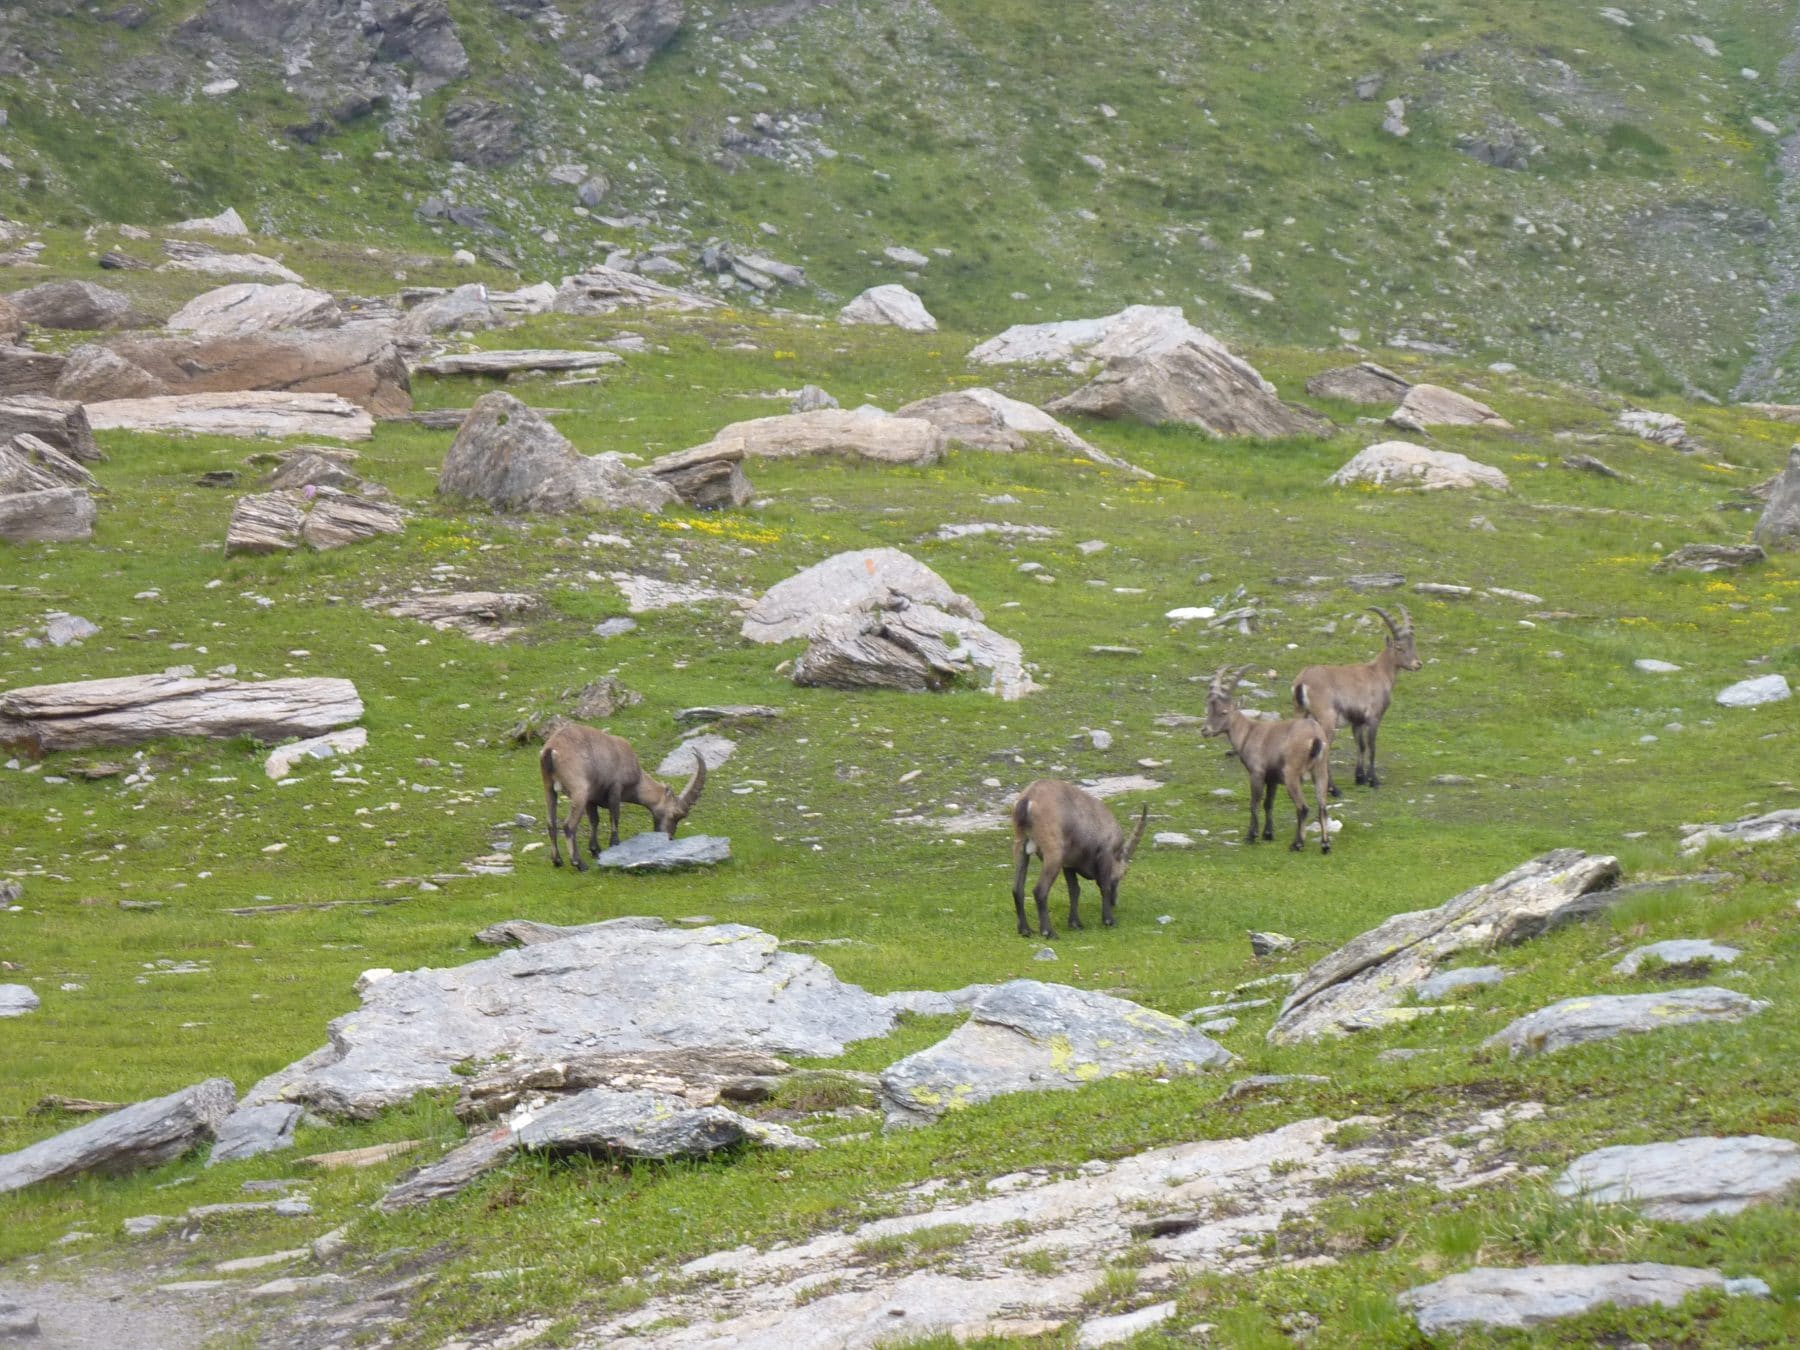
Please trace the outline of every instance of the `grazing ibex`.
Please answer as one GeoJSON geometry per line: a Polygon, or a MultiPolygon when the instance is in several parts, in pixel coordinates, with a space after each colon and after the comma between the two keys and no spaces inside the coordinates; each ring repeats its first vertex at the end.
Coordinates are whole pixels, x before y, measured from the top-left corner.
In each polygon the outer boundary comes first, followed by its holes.
{"type": "Polygon", "coordinates": [[[569,812],[566,827],[572,863],[578,871],[585,871],[578,844],[579,823],[584,812],[590,823],[590,850],[596,858],[601,853],[598,836],[599,811],[603,806],[610,815],[610,846],[619,845],[620,805],[631,802],[648,808],[656,830],[672,838],[697,801],[707,780],[704,758],[695,752],[695,773],[679,795],[644,772],[631,745],[622,738],[568,721],[551,732],[540,755],[540,765],[546,794],[549,830],[555,866],[562,866],[557,809],[557,788],[568,798],[569,812]]]}
{"type": "Polygon", "coordinates": [[[1329,738],[1324,728],[1310,716],[1282,722],[1252,718],[1237,708],[1234,695],[1236,685],[1249,666],[1220,668],[1211,681],[1202,735],[1209,736],[1225,735],[1249,775],[1251,794],[1251,821],[1247,842],[1254,844],[1258,837],[1258,805],[1261,800],[1263,840],[1273,840],[1272,809],[1277,785],[1285,786],[1297,810],[1296,833],[1290,850],[1304,851],[1303,831],[1309,812],[1302,795],[1302,778],[1313,778],[1320,816],[1321,851],[1328,854],[1332,848],[1327,792],[1329,738]]]}
{"type": "MultiPolygon", "coordinates": [[[[1366,664],[1307,667],[1297,676],[1292,687],[1297,710],[1316,719],[1325,729],[1329,740],[1334,739],[1338,726],[1350,724],[1357,746],[1355,783],[1377,788],[1380,784],[1375,765],[1377,732],[1388,709],[1399,670],[1417,671],[1423,667],[1415,646],[1413,623],[1405,606],[1399,606],[1403,622],[1398,626],[1382,608],[1370,607],[1386,624],[1391,635],[1378,655],[1366,664]]],[[[1330,796],[1342,796],[1334,780],[1330,781],[1330,796]]]]}
{"type": "Polygon", "coordinates": [[[1039,934],[1048,940],[1057,937],[1049,920],[1048,898],[1059,870],[1066,880],[1070,899],[1068,928],[1083,929],[1078,907],[1080,876],[1095,881],[1102,894],[1102,923],[1114,927],[1118,887],[1126,875],[1147,823],[1147,804],[1128,843],[1113,813],[1096,796],[1066,781],[1038,779],[1023,792],[1013,808],[1014,862],[1013,896],[1020,936],[1032,936],[1024,905],[1024,889],[1031,854],[1036,853],[1043,863],[1034,893],[1039,934]]]}

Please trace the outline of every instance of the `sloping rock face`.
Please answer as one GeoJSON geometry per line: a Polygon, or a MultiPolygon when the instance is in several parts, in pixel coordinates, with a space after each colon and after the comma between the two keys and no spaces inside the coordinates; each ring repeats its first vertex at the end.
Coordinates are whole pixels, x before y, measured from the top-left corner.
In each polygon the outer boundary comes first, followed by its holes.
{"type": "Polygon", "coordinates": [[[54,488],[0,496],[0,540],[12,543],[82,542],[92,537],[97,508],[92,498],[85,490],[77,488],[54,488]]]}
{"type": "Polygon", "coordinates": [[[1604,902],[1604,893],[1620,876],[1618,859],[1567,849],[1547,853],[1487,884],[1472,888],[1433,910],[1399,913],[1317,963],[1294,988],[1269,1034],[1270,1041],[1283,1044],[1380,1026],[1403,1017],[1405,997],[1451,955],[1473,947],[1490,947],[1524,941],[1560,924],[1593,914],[1604,902]]]}
{"type": "Polygon", "coordinates": [[[1736,1022],[1768,1008],[1770,1003],[1716,986],[1638,995],[1589,996],[1566,999],[1518,1019],[1483,1043],[1484,1048],[1505,1048],[1516,1059],[1628,1034],[1639,1034],[1687,1024],[1711,1021],[1736,1022]]]}
{"type": "Polygon", "coordinates": [[[25,320],[39,327],[70,330],[98,330],[123,326],[131,321],[130,301],[126,295],[86,281],[62,281],[47,283],[14,293],[10,297],[12,305],[25,320]]]}
{"type": "Polygon", "coordinates": [[[823,409],[813,412],[782,415],[730,424],[720,430],[706,447],[695,448],[750,457],[778,459],[822,455],[866,459],[885,464],[928,465],[943,457],[944,434],[930,421],[835,409],[823,409]]]}
{"type": "Polygon", "coordinates": [[[422,1090],[457,1086],[459,1065],[507,1056],[510,1069],[554,1065],[601,1051],[649,1051],[696,1047],[755,1049],[780,1054],[834,1057],[849,1043],[890,1032],[896,1014],[881,1000],[843,981],[814,958],[782,951],[771,934],[737,924],[689,929],[651,929],[602,925],[451,969],[425,969],[391,975],[366,988],[363,1008],[331,1023],[329,1045],[252,1088],[247,1105],[289,1099],[330,1115],[366,1119],[422,1090]]]}
{"type": "Polygon", "coordinates": [[[924,1125],[946,1114],[1012,1092],[1072,1089],[1103,1078],[1133,1075],[1191,1075],[1232,1062],[1231,1053],[1181,1020],[1128,1001],[1065,986],[1018,979],[990,990],[976,999],[969,1021],[939,1044],[895,1063],[880,1075],[880,1088],[890,1125],[924,1125]]]}
{"type": "Polygon", "coordinates": [[[758,600],[743,620],[741,635],[752,641],[769,644],[815,635],[829,618],[866,609],[896,593],[979,622],[984,616],[971,599],[956,592],[936,572],[898,549],[881,548],[837,554],[775,585],[758,600]]]}
{"type": "Polygon", "coordinates": [[[1006,453],[1027,449],[1035,438],[1046,438],[1086,458],[1145,478],[1154,476],[1100,450],[1058,420],[1034,406],[983,386],[929,397],[896,409],[894,417],[924,419],[940,427],[949,443],[980,450],[1006,453]]]}
{"type": "Polygon", "coordinates": [[[1418,384],[1410,387],[1400,404],[1387,421],[1401,430],[1420,432],[1431,426],[1450,425],[1480,426],[1498,430],[1510,430],[1512,426],[1489,407],[1467,396],[1443,387],[1429,384],[1418,384]]]}
{"type": "Polygon", "coordinates": [[[867,289],[839,311],[838,320],[843,324],[892,326],[914,332],[936,332],[937,321],[926,309],[920,297],[905,286],[897,284],[884,284],[867,289]]]}
{"type": "Polygon", "coordinates": [[[1365,448],[1329,478],[1328,484],[1342,486],[1365,482],[1378,486],[1412,488],[1426,491],[1485,487],[1505,491],[1511,487],[1505,473],[1455,452],[1435,450],[1402,441],[1386,441],[1365,448]]]}
{"type": "Polygon", "coordinates": [[[317,735],[360,721],[365,708],[351,680],[307,678],[244,682],[222,677],[188,677],[158,674],[14,688],[0,693],[0,745],[22,744],[44,751],[132,746],[156,739],[178,736],[231,737],[245,735],[268,741],[317,735]]]}
{"type": "Polygon", "coordinates": [[[1047,405],[1050,412],[1076,412],[1104,418],[1127,418],[1153,425],[1173,423],[1197,427],[1211,435],[1268,438],[1328,435],[1334,428],[1324,416],[1281,402],[1267,387],[1267,383],[1246,362],[1221,356],[1216,343],[1188,342],[1115,358],[1088,385],[1047,405]]]}
{"type": "Polygon", "coordinates": [[[115,399],[89,404],[86,409],[95,427],[167,434],[215,435],[242,438],[272,438],[315,437],[357,442],[371,438],[374,421],[366,410],[335,394],[248,391],[223,393],[178,394],[115,399]]]}
{"type": "Polygon", "coordinates": [[[653,56],[672,41],[683,21],[683,0],[590,0],[571,7],[568,35],[561,48],[564,57],[576,70],[614,81],[644,68],[653,56]]]}
{"type": "Polygon", "coordinates": [[[286,329],[225,336],[127,336],[112,340],[107,347],[123,366],[109,362],[102,367],[73,360],[58,385],[58,396],[86,403],[146,396],[145,376],[164,394],[264,391],[338,395],[377,416],[395,416],[411,410],[408,367],[384,324],[353,323],[316,331],[286,329]]]}
{"type": "Polygon", "coordinates": [[[170,331],[191,332],[206,336],[237,336],[287,328],[314,329],[341,326],[345,317],[333,295],[294,284],[240,283],[221,287],[194,298],[175,313],[165,325],[170,331]]]}
{"type": "Polygon", "coordinates": [[[447,454],[437,487],[439,495],[480,499],[501,510],[554,513],[627,508],[654,513],[678,499],[673,489],[652,475],[634,470],[618,455],[583,456],[551,424],[512,395],[496,390],[476,400],[447,454]]]}
{"type": "Polygon", "coordinates": [[[1791,451],[1787,467],[1777,479],[1755,530],[1754,537],[1757,543],[1770,552],[1800,552],[1800,446],[1791,451]]]}
{"type": "Polygon", "coordinates": [[[1582,1314],[1607,1305],[1619,1307],[1674,1306],[1698,1291],[1726,1289],[1727,1281],[1715,1270],[1651,1263],[1607,1265],[1548,1265],[1517,1269],[1479,1267],[1400,1294],[1398,1301],[1412,1312],[1422,1333],[1433,1335],[1482,1327],[1523,1329],[1582,1314]]]}
{"type": "Polygon", "coordinates": [[[24,432],[8,442],[0,442],[0,495],[65,488],[94,489],[98,486],[93,474],[77,461],[37,437],[24,432]]]}
{"type": "Polygon", "coordinates": [[[167,1096],[134,1104],[0,1158],[0,1193],[12,1192],[28,1185],[87,1174],[122,1175],[170,1161],[210,1138],[236,1107],[236,1091],[230,1079],[208,1080],[167,1096]]]}
{"type": "Polygon", "coordinates": [[[630,272],[601,266],[563,279],[551,308],[558,313],[586,316],[608,315],[622,309],[658,308],[679,311],[709,310],[721,307],[721,302],[713,298],[667,286],[630,272]]]}
{"type": "Polygon", "coordinates": [[[1356,365],[1328,370],[1309,379],[1305,386],[1306,392],[1314,397],[1331,398],[1362,404],[1394,404],[1403,399],[1412,386],[1406,379],[1373,362],[1361,362],[1356,365]]]}
{"type": "Polygon", "coordinates": [[[1555,1192],[1566,1197],[1583,1197],[1594,1202],[1630,1204],[1650,1219],[1692,1222],[1714,1214],[1735,1214],[1755,1204],[1776,1201],[1800,1182],[1800,1146],[1790,1140],[1760,1136],[1697,1137],[1650,1145],[1605,1147],[1578,1158],[1555,1182],[1555,1192]]]}

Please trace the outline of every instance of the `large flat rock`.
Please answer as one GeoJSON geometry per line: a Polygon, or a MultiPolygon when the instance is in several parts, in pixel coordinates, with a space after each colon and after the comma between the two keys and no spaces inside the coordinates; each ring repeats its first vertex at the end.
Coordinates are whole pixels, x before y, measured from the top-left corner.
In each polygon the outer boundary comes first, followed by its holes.
{"type": "Polygon", "coordinates": [[[441,355],[418,364],[414,369],[419,373],[441,376],[476,374],[502,376],[518,372],[580,372],[622,363],[623,359],[617,352],[550,349],[520,349],[516,350],[490,350],[441,355]]]}
{"type": "Polygon", "coordinates": [[[891,416],[875,411],[821,409],[813,411],[772,416],[730,424],[720,429],[706,447],[711,452],[737,452],[748,458],[783,459],[830,456],[894,465],[919,466],[936,463],[943,455],[944,435],[934,424],[923,419],[891,416]]]}
{"type": "Polygon", "coordinates": [[[635,872],[680,870],[691,867],[716,865],[731,860],[730,843],[728,838],[703,835],[684,835],[674,839],[655,831],[645,831],[601,852],[597,860],[599,867],[635,872]]]}
{"type": "Polygon", "coordinates": [[[233,737],[243,735],[266,741],[317,735],[360,721],[365,709],[352,681],[333,678],[301,678],[248,682],[221,677],[189,677],[159,674],[16,688],[0,693],[0,744],[28,743],[44,751],[130,746],[174,736],[233,737]]]}
{"type": "Polygon", "coordinates": [[[237,283],[210,290],[188,302],[169,319],[165,326],[171,331],[196,333],[209,336],[230,336],[288,328],[327,328],[342,325],[345,316],[332,294],[291,283],[237,283]]]}
{"type": "Polygon", "coordinates": [[[1471,888],[1434,909],[1397,914],[1318,962],[1292,990],[1268,1036],[1275,1043],[1290,1043],[1381,1024],[1383,1014],[1407,1015],[1406,998],[1450,956],[1467,949],[1515,943],[1594,912],[1621,873],[1617,859],[1568,849],[1547,853],[1488,883],[1471,888]]]}
{"type": "Polygon", "coordinates": [[[246,1103],[294,1100],[331,1115],[366,1118],[423,1090],[457,1086],[464,1080],[457,1067],[508,1057],[511,1068],[553,1064],[592,1053],[708,1048],[833,1057],[851,1042],[890,1032],[896,1013],[880,999],[840,979],[817,959],[781,950],[775,936],[740,924],[673,930],[600,924],[451,969],[423,969],[391,975],[366,987],[362,1008],[331,1023],[329,1045],[255,1086],[246,1103]]]}
{"type": "Polygon", "coordinates": [[[1412,1312],[1421,1331],[1430,1336],[1481,1327],[1523,1329],[1582,1314],[1610,1305],[1625,1309],[1652,1306],[1675,1306],[1697,1291],[1726,1289],[1727,1281],[1715,1270],[1644,1262],[1612,1265],[1549,1265],[1516,1269],[1479,1267],[1400,1294],[1399,1303],[1412,1312]]]}
{"type": "Polygon", "coordinates": [[[1408,389],[1399,405],[1387,421],[1396,428],[1417,433],[1434,426],[1473,426],[1510,431],[1511,425],[1491,408],[1468,396],[1444,387],[1430,384],[1414,384],[1408,389]]]}
{"type": "Polygon", "coordinates": [[[170,1161],[210,1138],[236,1107],[236,1091],[230,1080],[216,1077],[161,1098],[136,1103],[0,1158],[0,1194],[30,1185],[88,1174],[122,1175],[170,1161]]]}
{"type": "Polygon", "coordinates": [[[1734,822],[1682,826],[1681,852],[1685,855],[1696,854],[1712,843],[1721,841],[1738,845],[1768,842],[1800,832],[1800,808],[1788,808],[1744,818],[1734,822]]]}
{"type": "Polygon", "coordinates": [[[1630,1204],[1651,1219],[1691,1222],[1715,1214],[1735,1214],[1755,1204],[1778,1200],[1800,1181],[1800,1145],[1789,1140],[1760,1136],[1694,1137],[1663,1143],[1602,1148],[1578,1158],[1555,1182],[1555,1192],[1566,1197],[1582,1197],[1595,1202],[1630,1204]]]}
{"type": "Polygon", "coordinates": [[[1637,995],[1603,995],[1569,998],[1515,1020],[1482,1044],[1488,1048],[1506,1048],[1514,1058],[1550,1052],[1628,1034],[1640,1034],[1700,1022],[1736,1022],[1770,1007],[1770,1003],[1730,990],[1711,986],[1637,995]]]}
{"type": "Polygon", "coordinates": [[[592,1153],[632,1159],[661,1159],[704,1156],[748,1142],[778,1148],[804,1150],[816,1148],[818,1144],[782,1126],[753,1120],[720,1106],[696,1107],[676,1095],[650,1091],[617,1091],[596,1087],[556,1103],[535,1115],[516,1130],[518,1142],[523,1149],[556,1153],[592,1153]]]}
{"type": "Polygon", "coordinates": [[[984,992],[974,1003],[968,1022],[937,1045],[896,1062],[881,1074],[880,1089],[890,1124],[925,1125],[946,1113],[1014,1092],[1072,1089],[1107,1077],[1191,1075],[1232,1062],[1232,1054],[1179,1019],[1122,999],[1060,985],[1017,979],[984,992]]]}
{"type": "Polygon", "coordinates": [[[86,405],[91,424],[99,430],[123,430],[161,434],[209,435],[249,439],[315,437],[351,442],[367,440],[372,435],[374,420],[366,410],[335,394],[251,391],[159,395],[104,400],[86,405]]]}

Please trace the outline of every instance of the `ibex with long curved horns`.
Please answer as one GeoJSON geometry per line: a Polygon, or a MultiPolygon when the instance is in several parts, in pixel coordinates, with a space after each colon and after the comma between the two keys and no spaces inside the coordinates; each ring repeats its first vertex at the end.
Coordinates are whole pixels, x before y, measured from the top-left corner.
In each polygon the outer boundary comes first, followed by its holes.
{"type": "Polygon", "coordinates": [[[1203,736],[1226,735],[1249,776],[1251,793],[1251,821],[1247,842],[1254,844],[1258,838],[1258,804],[1262,808],[1261,839],[1273,840],[1272,809],[1276,786],[1285,786],[1297,810],[1296,832],[1290,850],[1304,851],[1304,828],[1309,812],[1302,795],[1303,778],[1313,778],[1320,817],[1321,852],[1330,853],[1332,845],[1327,799],[1329,735],[1312,716],[1283,721],[1252,718],[1236,707],[1235,687],[1249,666],[1235,668],[1225,667],[1216,672],[1210,684],[1203,736]]]}
{"type": "Polygon", "coordinates": [[[1126,841],[1122,827],[1099,797],[1063,780],[1037,780],[1023,792],[1013,808],[1014,864],[1013,897],[1020,936],[1032,936],[1024,904],[1024,886],[1033,852],[1042,859],[1042,869],[1034,892],[1039,934],[1048,940],[1057,937],[1049,919],[1048,898],[1059,870],[1066,879],[1070,903],[1067,927],[1077,930],[1084,928],[1079,915],[1079,878],[1089,878],[1099,886],[1102,898],[1102,924],[1114,927],[1117,894],[1147,823],[1148,805],[1144,807],[1131,839],[1126,841]]]}
{"type": "Polygon", "coordinates": [[[599,857],[598,818],[602,806],[610,815],[610,846],[619,845],[620,806],[625,803],[639,804],[649,810],[656,830],[672,838],[701,795],[706,779],[706,762],[695,752],[695,772],[681,793],[675,793],[644,771],[632,746],[622,738],[568,721],[550,733],[540,755],[554,865],[561,867],[560,833],[566,832],[573,866],[579,871],[586,870],[578,845],[579,824],[584,813],[590,823],[590,851],[599,857]],[[563,832],[558,827],[557,788],[568,798],[569,814],[563,832]]]}
{"type": "MultiPolygon", "coordinates": [[[[1353,732],[1357,748],[1355,783],[1378,788],[1380,781],[1375,768],[1376,741],[1381,721],[1390,705],[1399,670],[1416,671],[1423,667],[1415,645],[1413,620],[1403,604],[1399,626],[1382,608],[1370,607],[1387,625],[1390,636],[1375,659],[1362,664],[1307,667],[1297,676],[1292,687],[1297,710],[1316,719],[1325,729],[1328,739],[1334,739],[1337,728],[1348,722],[1353,732]]],[[[1332,796],[1342,795],[1333,780],[1329,789],[1332,796]]]]}

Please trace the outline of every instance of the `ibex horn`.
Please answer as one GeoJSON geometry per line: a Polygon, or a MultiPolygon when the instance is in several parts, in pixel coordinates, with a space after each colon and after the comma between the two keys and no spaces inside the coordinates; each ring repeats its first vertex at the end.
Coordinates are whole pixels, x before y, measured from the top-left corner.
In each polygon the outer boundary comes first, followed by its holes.
{"type": "Polygon", "coordinates": [[[1128,870],[1137,847],[1141,840],[1147,824],[1148,804],[1144,804],[1135,831],[1126,845],[1122,860],[1122,873],[1128,870]]]}
{"type": "Polygon", "coordinates": [[[706,764],[699,752],[695,751],[694,755],[696,767],[695,772],[680,794],[679,800],[684,809],[691,810],[703,791],[707,774],[706,764]]]}
{"type": "MultiPolygon", "coordinates": [[[[1379,607],[1371,606],[1370,611],[1379,615],[1396,639],[1400,637],[1401,633],[1400,629],[1386,612],[1379,607]]],[[[1404,606],[1401,610],[1404,614],[1404,606]]]]}
{"type": "Polygon", "coordinates": [[[1406,606],[1402,604],[1399,606],[1405,631],[1410,632],[1413,630],[1413,622],[1406,606]]]}

